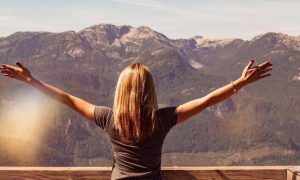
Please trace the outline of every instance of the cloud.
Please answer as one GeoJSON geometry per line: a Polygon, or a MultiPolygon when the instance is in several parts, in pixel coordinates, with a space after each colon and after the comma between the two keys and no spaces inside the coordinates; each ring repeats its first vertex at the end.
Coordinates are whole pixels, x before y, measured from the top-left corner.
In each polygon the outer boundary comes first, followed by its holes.
{"type": "Polygon", "coordinates": [[[6,21],[15,20],[18,18],[14,16],[1,15],[0,17],[0,21],[6,21]]]}
{"type": "Polygon", "coordinates": [[[163,4],[161,1],[157,0],[111,0],[113,1],[125,4],[140,6],[150,7],[157,8],[161,8],[163,4]]]}
{"type": "Polygon", "coordinates": [[[177,7],[173,5],[169,4],[167,4],[159,0],[112,0],[112,1],[130,5],[139,6],[156,9],[164,11],[165,14],[172,13],[172,14],[185,19],[193,19],[195,20],[201,18],[208,18],[215,17],[216,19],[216,16],[210,13],[197,11],[194,11],[190,9],[185,9],[182,7],[177,7]]]}

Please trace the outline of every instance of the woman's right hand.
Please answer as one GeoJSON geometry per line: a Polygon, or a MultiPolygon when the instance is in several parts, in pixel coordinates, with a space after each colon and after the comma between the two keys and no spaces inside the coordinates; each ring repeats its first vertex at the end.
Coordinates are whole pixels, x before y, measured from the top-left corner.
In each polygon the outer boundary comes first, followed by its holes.
{"type": "Polygon", "coordinates": [[[271,75],[270,73],[267,73],[272,70],[272,64],[268,61],[265,62],[253,67],[252,66],[254,62],[254,60],[251,60],[247,66],[245,68],[240,79],[247,84],[254,82],[271,75]]]}
{"type": "Polygon", "coordinates": [[[4,64],[3,63],[0,67],[1,73],[4,77],[5,76],[22,81],[28,83],[33,79],[33,78],[29,70],[20,63],[18,62],[16,62],[17,67],[4,64]]]}

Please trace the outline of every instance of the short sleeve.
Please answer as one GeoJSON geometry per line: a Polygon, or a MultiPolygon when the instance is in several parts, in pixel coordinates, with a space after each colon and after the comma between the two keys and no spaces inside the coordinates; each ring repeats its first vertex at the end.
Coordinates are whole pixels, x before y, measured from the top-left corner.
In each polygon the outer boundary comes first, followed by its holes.
{"type": "Polygon", "coordinates": [[[106,131],[108,126],[109,118],[110,120],[109,116],[110,112],[111,112],[111,108],[110,107],[102,106],[95,106],[94,112],[94,116],[96,125],[100,127],[106,131]]]}
{"type": "Polygon", "coordinates": [[[161,128],[165,133],[169,132],[172,127],[176,125],[177,121],[177,115],[176,110],[177,106],[170,106],[172,107],[168,107],[162,108],[158,110],[159,114],[159,119],[161,128]]]}

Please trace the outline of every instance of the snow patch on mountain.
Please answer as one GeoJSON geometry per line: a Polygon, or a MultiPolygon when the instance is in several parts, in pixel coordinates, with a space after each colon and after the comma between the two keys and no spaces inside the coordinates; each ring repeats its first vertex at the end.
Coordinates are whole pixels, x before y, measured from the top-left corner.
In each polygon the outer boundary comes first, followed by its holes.
{"type": "Polygon", "coordinates": [[[192,87],[192,88],[183,89],[181,92],[181,94],[186,95],[191,95],[196,89],[196,87],[192,87]]]}
{"type": "Polygon", "coordinates": [[[85,52],[82,48],[78,47],[74,47],[68,50],[68,54],[74,59],[79,58],[83,56],[85,52]]]}
{"type": "Polygon", "coordinates": [[[162,47],[161,49],[157,49],[151,52],[151,55],[154,56],[155,56],[163,52],[164,50],[162,47]]]}
{"type": "MultiPolygon", "coordinates": [[[[293,79],[293,80],[297,80],[300,81],[300,71],[299,74],[294,76],[293,79]]],[[[300,67],[298,67],[297,70],[300,70],[300,67]]]]}
{"type": "Polygon", "coordinates": [[[299,74],[294,76],[293,79],[293,80],[297,80],[300,81],[300,72],[299,74]]]}
{"type": "Polygon", "coordinates": [[[287,38],[283,39],[282,40],[283,43],[288,47],[293,49],[297,51],[300,51],[300,40],[298,38],[291,36],[287,36],[287,38]]]}
{"type": "Polygon", "coordinates": [[[155,39],[167,42],[168,40],[168,38],[167,38],[161,34],[149,28],[149,27],[142,26],[140,27],[132,27],[130,28],[128,33],[123,35],[119,40],[121,44],[133,43],[137,45],[139,45],[146,39],[155,39]]]}
{"type": "Polygon", "coordinates": [[[221,48],[233,42],[235,39],[230,38],[226,39],[211,39],[205,38],[201,36],[197,36],[193,37],[193,38],[197,43],[198,48],[205,47],[203,48],[207,47],[211,47],[216,48],[218,47],[221,48]]]}
{"type": "Polygon", "coordinates": [[[130,28],[130,31],[121,38],[120,41],[123,43],[131,42],[133,40],[137,40],[142,39],[151,38],[155,36],[155,32],[150,29],[151,28],[144,27],[141,27],[137,28],[130,28]]]}
{"type": "Polygon", "coordinates": [[[191,66],[196,69],[199,69],[203,67],[203,65],[196,61],[197,60],[191,59],[190,62],[191,66]]]}

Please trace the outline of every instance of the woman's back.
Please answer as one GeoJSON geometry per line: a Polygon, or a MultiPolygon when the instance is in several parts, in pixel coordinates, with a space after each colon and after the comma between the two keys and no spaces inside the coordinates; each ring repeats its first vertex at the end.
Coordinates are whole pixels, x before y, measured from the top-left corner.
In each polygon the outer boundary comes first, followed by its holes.
{"type": "Polygon", "coordinates": [[[109,137],[112,145],[113,152],[114,158],[114,162],[112,175],[112,179],[133,178],[153,179],[160,176],[161,154],[163,142],[167,134],[171,128],[175,125],[177,120],[177,116],[175,112],[176,106],[163,108],[157,110],[158,126],[152,137],[142,141],[138,143],[130,144],[122,142],[120,137],[118,133],[113,127],[114,122],[112,118],[112,108],[104,106],[96,106],[95,111],[95,121],[98,126],[105,130],[109,137]]]}

